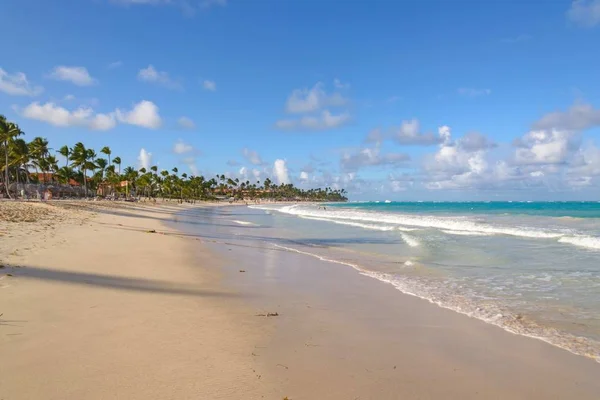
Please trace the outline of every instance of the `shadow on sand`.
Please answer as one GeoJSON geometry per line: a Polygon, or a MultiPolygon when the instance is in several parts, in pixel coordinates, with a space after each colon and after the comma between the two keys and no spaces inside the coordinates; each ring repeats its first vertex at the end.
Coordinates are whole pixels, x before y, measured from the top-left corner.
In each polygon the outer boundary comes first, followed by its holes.
{"type": "Polygon", "coordinates": [[[13,274],[21,279],[28,279],[50,281],[66,284],[82,285],[95,287],[129,291],[146,292],[160,294],[166,294],[192,296],[207,297],[236,297],[236,294],[226,292],[202,289],[194,285],[174,282],[122,277],[120,276],[86,273],[58,270],[36,267],[26,266],[19,269],[13,274]]]}

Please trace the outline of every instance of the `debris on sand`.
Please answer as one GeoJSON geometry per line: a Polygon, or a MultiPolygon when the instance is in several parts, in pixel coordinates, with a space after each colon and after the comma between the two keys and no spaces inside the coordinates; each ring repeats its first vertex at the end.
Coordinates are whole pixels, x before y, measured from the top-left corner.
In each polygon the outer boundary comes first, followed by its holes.
{"type": "Polygon", "coordinates": [[[256,316],[271,317],[275,317],[280,315],[276,312],[275,313],[271,313],[263,314],[265,313],[257,314],[256,315],[256,316]]]}
{"type": "Polygon", "coordinates": [[[239,270],[240,273],[244,273],[247,271],[243,270],[239,270]]]}
{"type": "Polygon", "coordinates": [[[156,230],[147,230],[146,233],[156,233],[156,230]]]}

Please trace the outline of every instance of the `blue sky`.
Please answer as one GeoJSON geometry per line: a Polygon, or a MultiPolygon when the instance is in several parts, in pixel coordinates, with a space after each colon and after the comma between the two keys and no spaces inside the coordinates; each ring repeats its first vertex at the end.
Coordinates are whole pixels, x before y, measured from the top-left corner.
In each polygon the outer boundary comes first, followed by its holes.
{"type": "Polygon", "coordinates": [[[54,148],[81,141],[95,148],[108,145],[129,165],[151,164],[210,176],[218,172],[253,180],[268,178],[305,187],[320,186],[346,187],[353,199],[598,199],[600,180],[600,72],[600,0],[537,2],[489,1],[396,1],[102,0],[5,0],[1,5],[0,44],[4,50],[0,65],[0,113],[17,122],[29,137],[45,136],[54,148]]]}

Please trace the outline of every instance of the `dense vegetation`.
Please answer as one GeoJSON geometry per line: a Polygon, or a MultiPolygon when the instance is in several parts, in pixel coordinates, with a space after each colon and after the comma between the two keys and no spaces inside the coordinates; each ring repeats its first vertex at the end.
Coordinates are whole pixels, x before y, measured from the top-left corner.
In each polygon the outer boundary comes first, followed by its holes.
{"type": "Polygon", "coordinates": [[[133,194],[138,196],[170,198],[185,200],[208,200],[223,196],[249,200],[260,199],[316,201],[346,201],[345,190],[319,189],[300,189],[291,184],[277,185],[267,178],[262,182],[241,181],[220,175],[208,179],[203,176],[189,176],[185,173],[179,173],[177,168],[159,171],[155,165],[148,170],[142,168],[138,170],[130,166],[122,167],[121,158],[117,156],[111,158],[112,152],[109,147],[103,147],[99,153],[79,142],[72,147],[65,145],[55,150],[50,148],[47,139],[38,136],[29,142],[20,137],[24,134],[18,126],[0,115],[0,151],[1,191],[13,197],[18,193],[19,184],[28,183],[60,184],[81,187],[81,193],[123,196],[133,194]],[[52,151],[64,156],[65,164],[61,166],[52,151]]]}

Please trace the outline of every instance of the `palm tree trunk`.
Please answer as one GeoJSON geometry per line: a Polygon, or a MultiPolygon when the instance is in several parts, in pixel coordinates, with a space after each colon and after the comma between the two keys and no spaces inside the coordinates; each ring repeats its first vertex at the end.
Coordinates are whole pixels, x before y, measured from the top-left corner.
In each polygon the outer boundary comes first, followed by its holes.
{"type": "Polygon", "coordinates": [[[6,139],[4,145],[5,143],[5,187],[7,196],[12,199],[9,189],[9,181],[8,160],[8,139],[6,139]]]}

